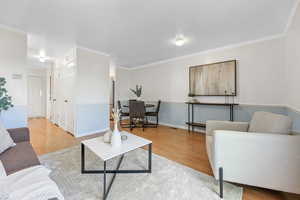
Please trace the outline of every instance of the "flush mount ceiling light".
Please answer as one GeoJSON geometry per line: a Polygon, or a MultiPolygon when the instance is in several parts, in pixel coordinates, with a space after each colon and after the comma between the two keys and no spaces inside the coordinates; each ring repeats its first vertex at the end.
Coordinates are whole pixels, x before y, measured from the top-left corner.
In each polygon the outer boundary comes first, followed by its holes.
{"type": "Polygon", "coordinates": [[[46,59],[44,56],[40,56],[39,59],[40,62],[45,63],[46,59]]]}
{"type": "Polygon", "coordinates": [[[39,54],[39,60],[40,62],[45,63],[46,61],[45,51],[43,50],[41,50],[39,54]]]}
{"type": "Polygon", "coordinates": [[[186,38],[182,35],[177,35],[174,42],[176,46],[183,46],[186,42],[186,38]]]}

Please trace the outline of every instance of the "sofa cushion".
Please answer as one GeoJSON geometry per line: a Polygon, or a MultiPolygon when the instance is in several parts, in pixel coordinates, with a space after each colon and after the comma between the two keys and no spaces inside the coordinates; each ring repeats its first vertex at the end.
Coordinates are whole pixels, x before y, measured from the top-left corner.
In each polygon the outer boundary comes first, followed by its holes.
{"type": "Polygon", "coordinates": [[[14,146],[15,144],[10,135],[6,129],[1,122],[0,120],[0,153],[4,152],[5,151],[9,148],[14,146]]]}
{"type": "Polygon", "coordinates": [[[206,135],[214,136],[213,135],[214,131],[217,130],[228,130],[244,132],[248,132],[249,123],[245,122],[240,122],[224,121],[208,120],[206,123],[206,135]]]}
{"type": "Polygon", "coordinates": [[[7,174],[11,174],[22,169],[37,165],[41,164],[40,163],[30,143],[28,142],[20,142],[22,143],[18,143],[13,147],[4,152],[5,153],[0,154],[0,159],[2,162],[7,174]]]}
{"type": "Polygon", "coordinates": [[[291,131],[292,125],[292,121],[290,117],[283,115],[266,112],[255,112],[250,123],[249,132],[271,133],[284,134],[289,134],[291,131]]]}

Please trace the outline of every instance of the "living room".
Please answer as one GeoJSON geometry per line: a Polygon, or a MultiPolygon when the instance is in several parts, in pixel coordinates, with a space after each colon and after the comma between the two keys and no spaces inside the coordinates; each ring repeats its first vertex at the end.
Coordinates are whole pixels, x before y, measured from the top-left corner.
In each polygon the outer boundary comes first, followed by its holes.
{"type": "Polygon", "coordinates": [[[209,1],[123,2],[116,0],[108,2],[97,2],[93,0],[85,2],[61,1],[41,2],[9,0],[0,3],[0,129],[0,199],[34,199],[41,200],[56,199],[200,199],[257,200],[300,199],[300,98],[299,93],[300,5],[298,0],[278,1],[265,0],[243,1],[209,1]]]}

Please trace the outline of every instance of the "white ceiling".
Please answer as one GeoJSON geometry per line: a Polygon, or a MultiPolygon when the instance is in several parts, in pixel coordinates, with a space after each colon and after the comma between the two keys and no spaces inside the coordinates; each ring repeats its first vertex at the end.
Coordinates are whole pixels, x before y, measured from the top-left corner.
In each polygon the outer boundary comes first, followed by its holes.
{"type": "Polygon", "coordinates": [[[28,44],[30,49],[43,49],[49,57],[57,57],[62,55],[76,44],[91,49],[110,54],[118,65],[129,67],[133,67],[174,57],[186,55],[231,44],[258,39],[278,34],[283,33],[287,24],[293,8],[297,0],[152,0],[148,1],[142,0],[22,0],[0,0],[0,24],[23,30],[29,34],[28,44]],[[171,41],[178,34],[183,34],[189,39],[188,43],[181,47],[174,46],[171,41]]]}

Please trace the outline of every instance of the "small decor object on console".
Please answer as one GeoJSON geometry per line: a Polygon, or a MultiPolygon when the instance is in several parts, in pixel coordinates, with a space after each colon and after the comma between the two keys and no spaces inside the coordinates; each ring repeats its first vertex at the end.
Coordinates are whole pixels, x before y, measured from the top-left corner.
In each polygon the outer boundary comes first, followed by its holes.
{"type": "Polygon", "coordinates": [[[199,102],[198,99],[195,98],[195,96],[189,93],[188,95],[187,102],[196,103],[194,102],[199,102]]]}
{"type": "Polygon", "coordinates": [[[4,88],[4,86],[6,83],[6,81],[4,77],[0,77],[0,114],[3,111],[5,111],[12,107],[13,107],[12,100],[13,99],[9,96],[8,95],[6,88],[4,88]]]}
{"type": "Polygon", "coordinates": [[[137,96],[137,100],[141,100],[142,90],[142,86],[136,85],[136,89],[135,90],[133,89],[129,89],[137,96]]]}
{"type": "Polygon", "coordinates": [[[111,144],[113,147],[117,147],[121,146],[121,143],[122,145],[120,130],[119,132],[118,128],[120,113],[120,109],[114,109],[113,111],[114,125],[114,129],[112,133],[111,140],[111,144]]]}

